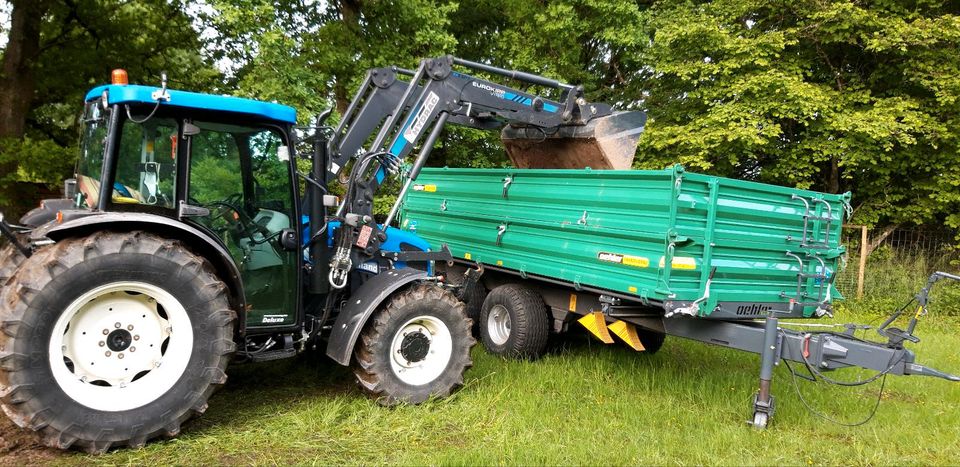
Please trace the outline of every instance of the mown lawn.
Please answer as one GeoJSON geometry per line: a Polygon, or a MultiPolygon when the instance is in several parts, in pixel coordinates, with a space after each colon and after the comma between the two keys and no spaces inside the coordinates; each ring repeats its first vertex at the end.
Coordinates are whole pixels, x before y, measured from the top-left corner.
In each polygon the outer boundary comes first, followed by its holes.
{"type": "MultiPolygon", "coordinates": [[[[69,463],[138,464],[261,463],[276,464],[658,464],[958,464],[960,457],[960,384],[922,377],[888,377],[884,397],[874,420],[854,429],[829,423],[807,411],[795,393],[788,371],[778,367],[774,385],[778,408],[770,430],[757,431],[744,424],[750,414],[749,403],[756,386],[758,360],[757,356],[671,338],[656,355],[638,354],[621,345],[609,346],[577,337],[555,345],[553,353],[537,362],[505,361],[485,354],[480,346],[474,349],[475,367],[468,372],[467,385],[453,397],[414,407],[383,408],[366,399],[353,385],[350,371],[317,357],[233,368],[226,388],[215,395],[205,416],[185,426],[180,438],[153,443],[140,450],[121,450],[97,457],[76,453],[58,459],[69,463]]],[[[819,410],[850,422],[860,419],[872,410],[880,383],[850,389],[799,382],[804,397],[819,410]]],[[[919,362],[960,373],[960,318],[933,318],[920,324],[919,362]]]]}

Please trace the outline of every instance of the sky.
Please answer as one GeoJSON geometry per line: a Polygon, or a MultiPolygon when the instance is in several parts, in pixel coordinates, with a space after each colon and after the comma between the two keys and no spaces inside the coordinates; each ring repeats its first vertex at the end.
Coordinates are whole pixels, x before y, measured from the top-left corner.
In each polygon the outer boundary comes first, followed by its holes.
{"type": "Polygon", "coordinates": [[[9,10],[12,6],[6,1],[0,1],[0,48],[5,47],[8,40],[8,33],[10,26],[10,21],[9,10]]]}

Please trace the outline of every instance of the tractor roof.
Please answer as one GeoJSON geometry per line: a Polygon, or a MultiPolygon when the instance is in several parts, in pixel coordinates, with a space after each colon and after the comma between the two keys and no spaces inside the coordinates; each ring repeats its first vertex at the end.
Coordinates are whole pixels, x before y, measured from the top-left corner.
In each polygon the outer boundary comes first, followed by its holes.
{"type": "MultiPolygon", "coordinates": [[[[162,100],[160,105],[165,105],[218,111],[243,113],[292,124],[296,123],[296,109],[285,105],[229,96],[207,94],[173,90],[168,90],[170,97],[169,101],[162,100]]],[[[87,93],[85,100],[89,101],[100,97],[106,89],[108,93],[108,104],[129,103],[155,104],[157,101],[152,98],[152,94],[160,89],[153,86],[129,85],[102,85],[94,88],[87,93]]]]}

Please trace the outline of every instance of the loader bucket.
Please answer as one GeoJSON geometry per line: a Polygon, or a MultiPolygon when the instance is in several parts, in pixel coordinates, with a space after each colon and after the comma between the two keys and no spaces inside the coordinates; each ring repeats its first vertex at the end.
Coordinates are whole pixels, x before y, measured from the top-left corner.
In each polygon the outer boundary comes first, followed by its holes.
{"type": "Polygon", "coordinates": [[[625,170],[631,168],[637,144],[646,122],[646,114],[642,112],[624,111],[593,119],[585,125],[562,126],[552,133],[536,127],[523,127],[507,126],[502,130],[501,139],[515,168],[546,168],[579,169],[583,168],[625,170]]]}

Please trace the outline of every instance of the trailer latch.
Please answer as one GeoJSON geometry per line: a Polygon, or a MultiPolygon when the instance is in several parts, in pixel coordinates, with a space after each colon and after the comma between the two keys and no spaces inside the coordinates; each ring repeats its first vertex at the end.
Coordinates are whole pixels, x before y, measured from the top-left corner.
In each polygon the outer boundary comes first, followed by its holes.
{"type": "Polygon", "coordinates": [[[507,224],[503,224],[498,226],[498,230],[496,242],[496,245],[499,246],[501,245],[502,238],[504,234],[507,230],[507,224]]]}

